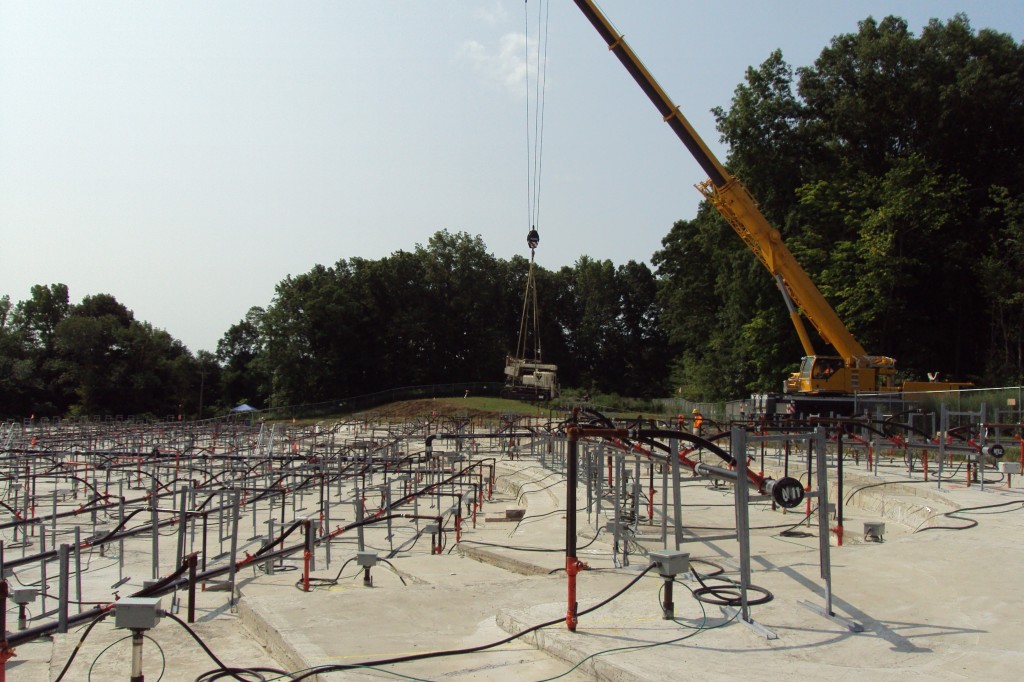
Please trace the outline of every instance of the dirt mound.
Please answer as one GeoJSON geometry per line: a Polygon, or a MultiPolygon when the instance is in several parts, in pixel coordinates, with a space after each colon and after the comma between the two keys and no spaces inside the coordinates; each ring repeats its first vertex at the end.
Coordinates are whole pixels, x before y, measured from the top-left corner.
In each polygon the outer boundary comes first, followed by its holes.
{"type": "Polygon", "coordinates": [[[419,418],[426,419],[436,415],[447,417],[456,417],[460,416],[475,417],[486,419],[496,419],[500,416],[499,412],[476,409],[467,406],[456,399],[440,399],[423,399],[398,402],[376,408],[366,413],[375,417],[396,418],[408,420],[419,418]]]}

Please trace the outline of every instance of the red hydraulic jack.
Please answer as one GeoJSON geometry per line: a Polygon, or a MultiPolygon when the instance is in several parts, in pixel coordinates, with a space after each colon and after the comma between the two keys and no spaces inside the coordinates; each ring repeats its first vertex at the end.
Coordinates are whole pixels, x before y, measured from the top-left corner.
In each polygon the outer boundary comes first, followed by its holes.
{"type": "MultiPolygon", "coordinates": [[[[567,453],[567,484],[566,507],[566,564],[568,595],[568,607],[566,617],[567,628],[571,631],[575,631],[578,623],[577,611],[578,607],[576,596],[576,576],[583,567],[576,554],[576,491],[578,475],[578,451],[579,429],[574,423],[567,431],[568,436],[567,453]]],[[[577,414],[574,409],[573,420],[575,421],[577,414]]]]}
{"type": "Polygon", "coordinates": [[[303,555],[303,566],[302,589],[305,593],[310,591],[310,572],[315,550],[315,539],[313,533],[313,525],[309,519],[303,520],[304,534],[304,541],[305,545],[303,555]]]}
{"type": "Polygon", "coordinates": [[[575,631],[578,623],[578,606],[576,596],[576,577],[581,570],[585,570],[589,567],[577,558],[576,542],[577,528],[576,522],[578,469],[578,443],[581,436],[597,436],[625,438],[627,434],[626,429],[614,429],[587,427],[581,427],[576,424],[579,410],[574,408],[572,422],[567,429],[567,482],[566,505],[566,569],[568,581],[568,605],[566,617],[567,628],[571,631],[575,631]]]}
{"type": "MultiPolygon", "coordinates": [[[[836,527],[829,529],[836,534],[838,547],[842,547],[844,538],[843,512],[843,444],[845,429],[841,425],[837,431],[836,446],[837,476],[837,488],[838,492],[836,505],[837,519],[836,527]]],[[[927,455],[925,455],[925,468],[927,476],[927,455]]]]}
{"type": "Polygon", "coordinates": [[[6,662],[16,655],[14,650],[9,646],[6,635],[6,623],[7,601],[9,594],[9,585],[6,579],[0,579],[0,682],[5,682],[6,678],[6,662]]]}
{"type": "Polygon", "coordinates": [[[576,598],[576,575],[581,571],[589,568],[585,563],[581,562],[575,557],[566,556],[566,570],[568,578],[568,607],[566,617],[566,622],[567,628],[571,631],[575,631],[578,623],[578,604],[576,598]]]}

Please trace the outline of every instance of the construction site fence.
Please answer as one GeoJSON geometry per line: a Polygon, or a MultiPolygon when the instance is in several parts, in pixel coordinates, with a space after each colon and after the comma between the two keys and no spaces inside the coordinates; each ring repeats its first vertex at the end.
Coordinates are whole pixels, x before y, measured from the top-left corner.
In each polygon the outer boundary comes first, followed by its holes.
{"type": "MultiPolygon", "coordinates": [[[[234,420],[238,421],[269,420],[314,419],[369,410],[392,402],[421,399],[475,396],[499,397],[503,388],[502,382],[454,382],[401,387],[355,396],[312,403],[273,407],[246,412],[234,412],[206,421],[234,420]]],[[[938,412],[941,404],[957,412],[976,411],[983,405],[1008,421],[1021,422],[1024,403],[1024,387],[1016,386],[895,394],[861,394],[857,397],[863,403],[858,413],[875,413],[896,414],[909,411],[938,412]]],[[[705,418],[723,423],[748,418],[754,413],[751,399],[724,401],[694,401],[679,397],[652,399],[650,404],[670,418],[680,415],[689,420],[695,409],[705,418]]],[[[62,418],[58,417],[22,420],[26,427],[32,423],[57,426],[62,423],[119,423],[138,424],[181,421],[179,415],[166,415],[162,418],[132,415],[85,415],[62,418]]],[[[562,401],[558,407],[565,408],[570,406],[562,401]]]]}
{"type": "Polygon", "coordinates": [[[857,395],[860,403],[854,413],[875,415],[882,414],[888,416],[915,412],[926,413],[939,413],[944,405],[947,410],[957,413],[979,412],[984,411],[988,419],[1020,422],[1023,388],[1019,386],[989,388],[969,388],[956,391],[935,391],[905,392],[898,394],[873,394],[867,393],[857,395]]]}
{"type": "MultiPolygon", "coordinates": [[[[984,405],[987,418],[993,421],[1020,423],[1024,420],[1024,387],[1018,385],[992,388],[969,388],[956,391],[933,391],[890,393],[863,393],[856,396],[857,405],[856,414],[875,414],[893,415],[910,412],[939,413],[942,405],[954,412],[979,412],[984,405]]],[[[668,414],[681,415],[688,420],[696,409],[704,418],[723,423],[751,418],[757,412],[751,399],[711,402],[693,401],[678,397],[657,400],[668,414]]],[[[786,410],[784,396],[778,409],[781,414],[786,410]]],[[[827,417],[827,408],[817,410],[827,417]]]]}

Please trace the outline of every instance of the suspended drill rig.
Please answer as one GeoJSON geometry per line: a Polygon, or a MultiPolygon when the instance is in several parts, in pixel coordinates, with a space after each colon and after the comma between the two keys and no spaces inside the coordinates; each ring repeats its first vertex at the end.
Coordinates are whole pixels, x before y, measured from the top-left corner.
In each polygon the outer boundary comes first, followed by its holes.
{"type": "Polygon", "coordinates": [[[534,228],[528,233],[527,241],[531,254],[525,289],[517,346],[515,354],[506,356],[505,371],[505,384],[501,397],[523,400],[547,401],[558,397],[557,365],[543,362],[541,341],[539,331],[539,318],[535,270],[535,251],[539,243],[539,232],[534,228]]]}
{"type": "MultiPolygon", "coordinates": [[[[529,216],[526,224],[530,226],[527,236],[527,245],[530,250],[530,260],[526,281],[516,350],[513,355],[507,355],[504,369],[505,381],[502,397],[533,401],[546,401],[559,397],[557,365],[543,362],[542,355],[535,264],[535,252],[539,244],[540,204],[540,188],[543,127],[546,37],[546,3],[540,3],[537,24],[536,54],[534,61],[537,67],[535,81],[531,83],[529,63],[531,59],[527,58],[526,84],[527,150],[527,203],[529,216]],[[536,90],[531,109],[531,89],[536,90]]],[[[528,34],[530,22],[526,21],[528,34]]]]}

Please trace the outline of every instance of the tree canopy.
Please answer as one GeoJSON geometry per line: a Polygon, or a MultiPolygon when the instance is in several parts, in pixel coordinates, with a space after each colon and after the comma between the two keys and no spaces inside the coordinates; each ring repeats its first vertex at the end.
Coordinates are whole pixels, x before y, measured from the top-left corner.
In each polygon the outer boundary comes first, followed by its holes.
{"type": "Polygon", "coordinates": [[[25,416],[98,415],[176,415],[193,410],[199,379],[194,358],[185,346],[166,332],[134,318],[134,314],[109,294],[87,296],[77,305],[70,305],[68,286],[59,284],[33,286],[29,298],[12,306],[7,295],[0,304],[0,381],[4,381],[0,397],[0,414],[25,416]]]}
{"type": "MultiPolygon", "coordinates": [[[[367,393],[393,386],[500,379],[506,354],[514,353],[529,262],[518,256],[506,262],[490,254],[479,236],[441,231],[411,252],[400,251],[378,261],[347,259],[283,281],[277,287],[273,301],[261,317],[260,329],[270,400],[276,404],[292,404],[367,393]]],[[[575,265],[552,272],[538,266],[535,270],[541,319],[541,346],[546,360],[559,364],[561,380],[569,385],[593,387],[608,391],[659,394],[665,390],[667,354],[658,325],[655,276],[645,264],[631,262],[619,267],[582,256],[575,265]]]]}

